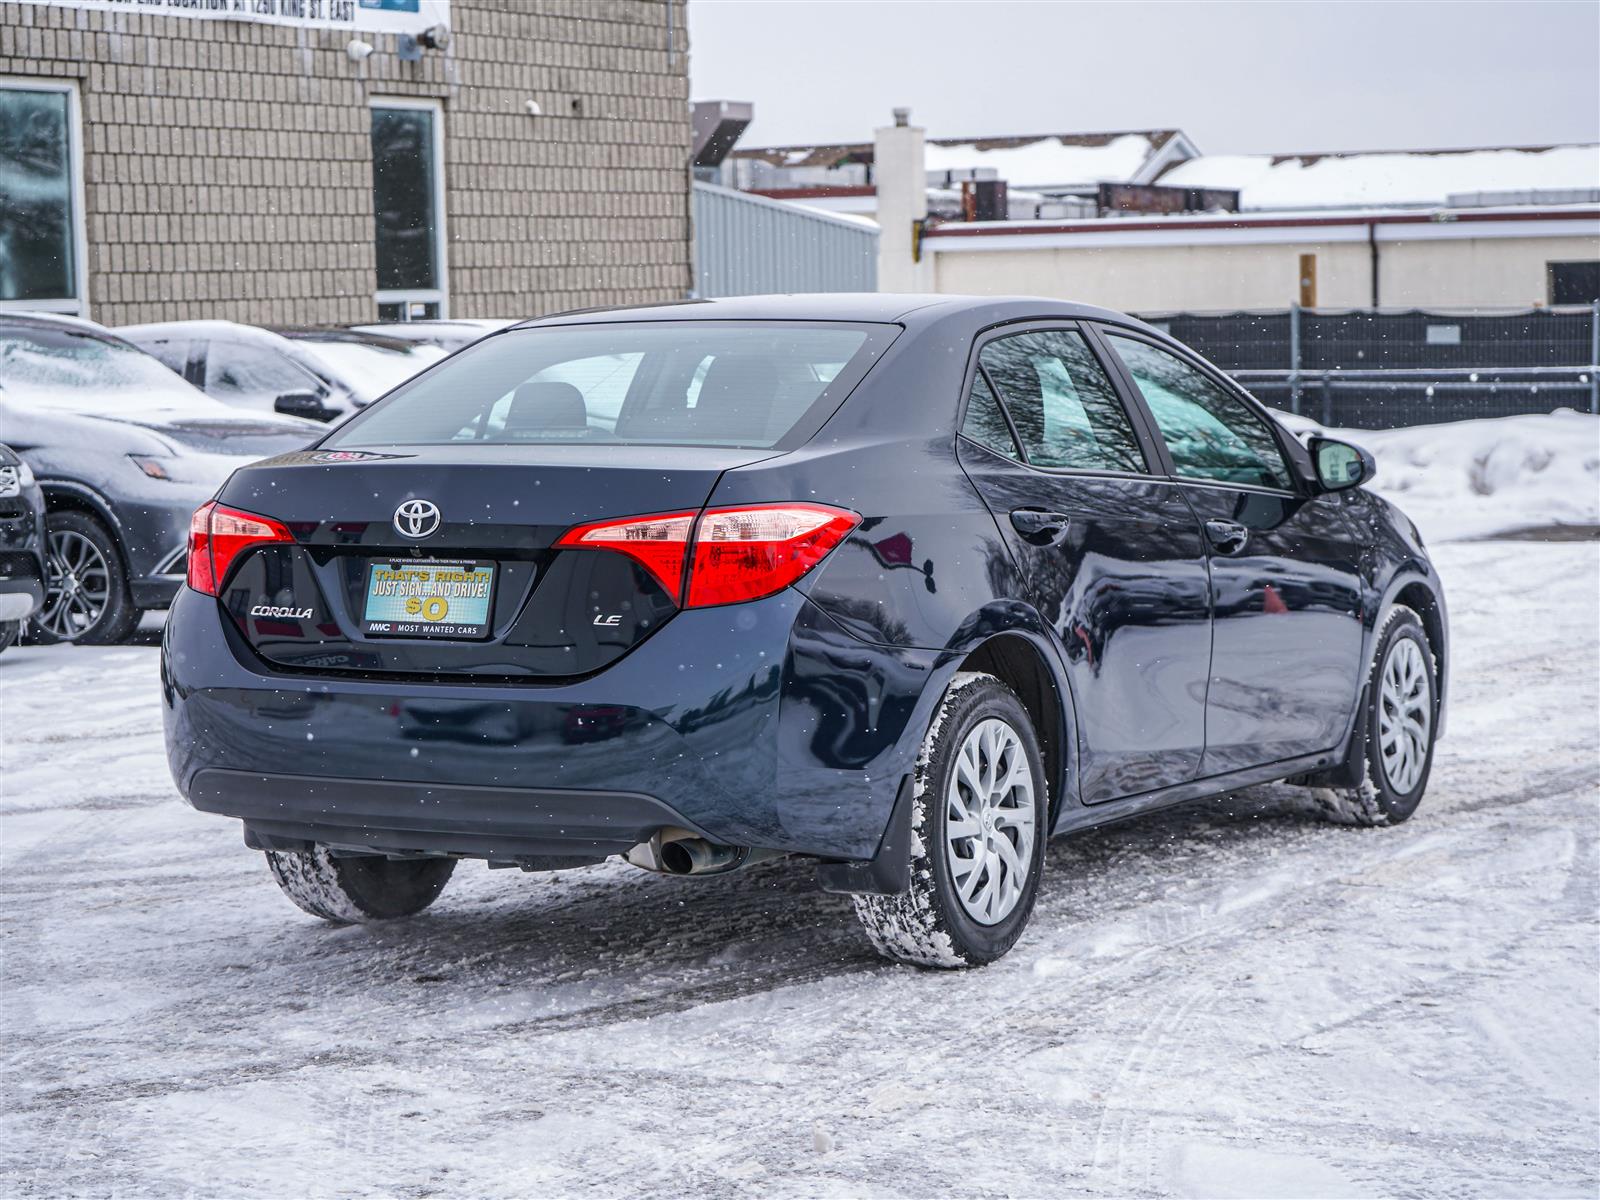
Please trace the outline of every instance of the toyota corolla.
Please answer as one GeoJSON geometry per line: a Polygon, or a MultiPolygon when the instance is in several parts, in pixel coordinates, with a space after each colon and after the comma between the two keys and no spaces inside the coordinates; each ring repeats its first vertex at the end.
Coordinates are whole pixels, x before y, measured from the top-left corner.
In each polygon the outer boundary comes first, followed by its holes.
{"type": "Polygon", "coordinates": [[[1444,593],[1412,522],[1363,486],[1374,464],[1358,447],[1316,436],[1303,445],[1224,375],[1157,330],[1114,312],[1046,300],[858,295],[754,298],[556,316],[504,329],[421,374],[303,450],[240,469],[193,518],[185,587],[165,628],[162,665],[169,761],[179,787],[198,810],[236,818],[291,900],[334,923],[405,917],[433,903],[461,858],[542,872],[619,857],[652,871],[701,876],[782,854],[813,859],[821,888],[850,894],[868,937],[882,954],[931,967],[983,964],[1008,951],[1030,918],[1048,838],[1270,780],[1304,784],[1330,817],[1361,826],[1405,821],[1421,801],[1444,716],[1448,654],[1444,593]]]}

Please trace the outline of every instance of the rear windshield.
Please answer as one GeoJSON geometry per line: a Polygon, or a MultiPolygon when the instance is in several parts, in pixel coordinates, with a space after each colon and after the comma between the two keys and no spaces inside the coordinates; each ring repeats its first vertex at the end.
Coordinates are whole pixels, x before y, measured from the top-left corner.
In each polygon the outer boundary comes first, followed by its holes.
{"type": "Polygon", "coordinates": [[[13,326],[0,328],[0,387],[42,403],[63,402],[70,405],[88,398],[94,409],[114,409],[117,402],[140,397],[149,391],[166,392],[184,391],[199,399],[199,395],[160,362],[140,350],[67,327],[13,326]]]}
{"type": "Polygon", "coordinates": [[[672,322],[531,328],[492,336],[414,380],[336,429],[323,446],[435,445],[453,443],[536,444],[584,443],[733,446],[769,448],[810,437],[893,339],[894,326],[798,322],[672,322]]]}

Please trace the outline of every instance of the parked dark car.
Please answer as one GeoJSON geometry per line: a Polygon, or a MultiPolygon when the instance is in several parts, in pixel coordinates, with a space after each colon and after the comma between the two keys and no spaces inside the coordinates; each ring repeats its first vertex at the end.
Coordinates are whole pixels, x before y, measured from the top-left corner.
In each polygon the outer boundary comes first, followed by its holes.
{"type": "Polygon", "coordinates": [[[183,582],[190,516],[238,465],[304,445],[324,427],[295,419],[243,413],[204,396],[130,344],[92,324],[61,318],[0,314],[0,440],[12,446],[38,479],[48,510],[46,603],[32,618],[29,635],[33,640],[104,643],[122,640],[136,625],[142,610],[165,607],[183,582]]]}
{"type": "Polygon", "coordinates": [[[1225,376],[1155,329],[1114,312],[1047,300],[861,295],[752,298],[550,317],[491,335],[387,396],[309,448],[237,472],[194,526],[189,580],[166,625],[162,670],[170,767],[194,807],[236,818],[295,903],[333,922],[402,916],[431,904],[461,856],[545,870],[621,855],[641,867],[686,875],[725,871],[776,853],[816,858],[821,887],[850,894],[871,941],[884,955],[937,967],[989,962],[1011,947],[1031,913],[1047,837],[1266,781],[1298,780],[1339,820],[1373,826],[1406,820],[1421,799],[1443,720],[1448,644],[1441,584],[1410,521],[1364,488],[1372,458],[1329,438],[1300,445],[1225,376]],[[609,409],[592,412],[585,380],[609,409]]]}
{"type": "Polygon", "coordinates": [[[327,422],[345,417],[444,356],[444,351],[427,342],[347,329],[316,327],[262,328],[224,321],[185,321],[122,327],[115,332],[147,352],[199,389],[224,403],[327,422]]]}
{"type": "Polygon", "coordinates": [[[8,446],[0,444],[0,652],[17,642],[24,623],[42,606],[44,598],[45,505],[42,493],[28,465],[8,446]]]}

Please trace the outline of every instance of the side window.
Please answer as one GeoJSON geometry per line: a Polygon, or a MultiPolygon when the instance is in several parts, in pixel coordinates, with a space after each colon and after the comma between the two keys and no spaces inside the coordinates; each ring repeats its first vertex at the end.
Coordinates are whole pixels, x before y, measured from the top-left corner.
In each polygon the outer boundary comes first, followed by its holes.
{"type": "Polygon", "coordinates": [[[186,376],[190,344],[188,338],[177,338],[145,343],[139,347],[158,360],[164,365],[181,376],[186,376]]]}
{"type": "Polygon", "coordinates": [[[1027,461],[1037,466],[1087,470],[1144,472],[1146,465],[1129,417],[1081,333],[1052,330],[1019,334],[989,342],[980,353],[979,362],[997,390],[1022,442],[1027,461]]]}
{"type": "Polygon", "coordinates": [[[966,437],[1000,454],[1015,460],[1021,457],[1011,430],[993,392],[981,371],[975,375],[961,432],[966,437]]]}
{"type": "Polygon", "coordinates": [[[213,341],[208,344],[206,358],[205,392],[227,401],[265,402],[269,407],[279,396],[290,393],[325,393],[327,389],[314,376],[294,362],[265,348],[222,341],[213,341]]]}
{"type": "Polygon", "coordinates": [[[1263,421],[1226,388],[1180,358],[1145,342],[1109,333],[1108,339],[1136,381],[1170,451],[1178,476],[1293,490],[1292,477],[1274,436],[1263,421]]]}

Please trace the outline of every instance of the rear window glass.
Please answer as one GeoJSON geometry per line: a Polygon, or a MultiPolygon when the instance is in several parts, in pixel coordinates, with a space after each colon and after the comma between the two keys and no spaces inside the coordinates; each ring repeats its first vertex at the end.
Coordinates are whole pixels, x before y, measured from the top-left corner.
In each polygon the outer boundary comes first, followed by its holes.
{"type": "Polygon", "coordinates": [[[69,328],[15,327],[0,328],[0,387],[45,402],[89,396],[97,409],[109,406],[112,392],[124,394],[115,398],[125,401],[152,388],[159,391],[189,390],[166,367],[150,356],[130,346],[69,328]]]}
{"type": "Polygon", "coordinates": [[[431,445],[453,443],[538,444],[585,443],[772,447],[813,434],[892,339],[896,327],[812,322],[741,322],[707,321],[564,326],[514,330],[488,338],[414,380],[336,430],[325,446],[431,445]]]}

